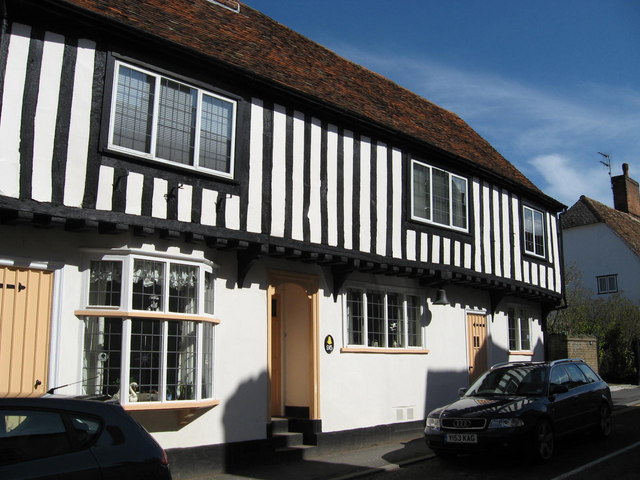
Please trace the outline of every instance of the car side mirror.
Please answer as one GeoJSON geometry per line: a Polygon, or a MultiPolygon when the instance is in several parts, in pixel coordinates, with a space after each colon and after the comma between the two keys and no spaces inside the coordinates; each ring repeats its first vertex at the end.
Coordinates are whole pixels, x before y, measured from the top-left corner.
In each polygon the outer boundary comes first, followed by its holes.
{"type": "Polygon", "coordinates": [[[550,389],[550,395],[554,395],[563,393],[567,393],[569,390],[568,386],[564,384],[551,384],[550,389]]]}
{"type": "Polygon", "coordinates": [[[462,387],[458,389],[458,396],[461,397],[466,393],[467,389],[468,388],[462,387]]]}

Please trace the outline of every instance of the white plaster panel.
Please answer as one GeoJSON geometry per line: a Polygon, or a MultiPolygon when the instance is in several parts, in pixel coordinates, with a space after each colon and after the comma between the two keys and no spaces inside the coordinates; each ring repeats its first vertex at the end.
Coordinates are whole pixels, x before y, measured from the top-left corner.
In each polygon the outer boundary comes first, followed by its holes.
{"type": "Polygon", "coordinates": [[[360,242],[360,250],[364,252],[371,252],[371,243],[370,239],[371,233],[371,190],[370,186],[371,182],[371,146],[370,139],[362,136],[360,144],[360,200],[359,204],[360,208],[359,216],[360,226],[359,238],[360,242]]]}
{"type": "Polygon", "coordinates": [[[32,173],[32,198],[37,201],[44,202],[52,202],[52,180],[53,176],[52,167],[53,153],[62,65],[64,50],[64,37],[50,32],[46,32],[44,39],[37,106],[35,115],[34,124],[33,164],[32,173]]]}
{"type": "Polygon", "coordinates": [[[343,191],[344,201],[343,209],[344,215],[344,222],[342,226],[344,235],[344,247],[350,250],[353,246],[352,223],[353,225],[353,163],[354,145],[353,132],[345,130],[343,140],[343,183],[344,193],[343,191]]]}
{"type": "Polygon", "coordinates": [[[402,254],[402,203],[403,194],[402,171],[402,152],[398,149],[394,148],[392,152],[392,171],[388,174],[392,175],[393,197],[393,205],[392,212],[393,216],[392,223],[392,253],[395,258],[401,258],[402,254]]]}
{"type": "Polygon", "coordinates": [[[310,228],[310,242],[320,244],[322,240],[322,222],[321,209],[322,205],[321,198],[321,136],[322,132],[321,123],[319,119],[313,117],[311,125],[311,143],[310,147],[311,151],[310,160],[310,200],[308,217],[310,228]]]}
{"type": "Polygon", "coordinates": [[[278,237],[284,237],[285,223],[286,197],[286,108],[280,105],[275,105],[274,109],[273,130],[273,154],[271,178],[271,235],[278,237]]]}
{"type": "Polygon", "coordinates": [[[516,281],[521,281],[523,280],[521,248],[520,231],[520,223],[519,200],[514,197],[512,201],[512,212],[513,220],[512,226],[513,236],[512,245],[514,245],[513,251],[514,259],[514,275],[516,281]]]}
{"type": "Polygon", "coordinates": [[[109,166],[101,165],[99,171],[98,187],[96,201],[96,210],[102,210],[111,211],[112,209],[113,186],[114,180],[114,168],[109,166]]]}
{"type": "Polygon", "coordinates": [[[207,189],[203,189],[202,194],[201,224],[211,226],[215,226],[217,218],[216,205],[218,197],[218,192],[207,189]]]}
{"type": "Polygon", "coordinates": [[[12,32],[9,39],[9,48],[7,58],[1,109],[0,114],[0,172],[0,195],[17,198],[19,194],[20,174],[20,130],[22,115],[22,103],[25,83],[31,28],[23,24],[13,23],[12,32]]]}
{"type": "Polygon", "coordinates": [[[406,250],[407,260],[414,261],[416,260],[416,253],[417,249],[416,240],[417,242],[416,232],[412,230],[406,230],[406,250]]]}
{"type": "Polygon", "coordinates": [[[154,184],[152,202],[152,216],[157,218],[166,219],[167,217],[167,201],[166,196],[168,193],[168,183],[166,180],[158,178],[154,178],[154,184]]]}
{"type": "Polygon", "coordinates": [[[493,262],[495,266],[495,275],[502,276],[501,258],[502,256],[501,250],[500,234],[502,230],[500,222],[500,197],[497,189],[493,188],[491,192],[491,207],[493,211],[493,227],[494,239],[493,243],[494,249],[494,257],[493,262]]]}
{"type": "Polygon", "coordinates": [[[225,222],[226,228],[234,230],[239,230],[240,226],[240,197],[236,195],[227,195],[226,200],[226,209],[225,222]]]}
{"type": "Polygon", "coordinates": [[[68,141],[67,160],[65,175],[65,183],[64,202],[65,206],[81,207],[85,188],[87,159],[91,119],[91,110],[95,49],[95,42],[81,38],[78,42],[74,81],[74,85],[68,141]]]}
{"type": "Polygon", "coordinates": [[[295,111],[293,121],[293,168],[292,177],[293,187],[291,203],[292,209],[292,238],[301,242],[304,238],[304,151],[305,145],[304,141],[305,121],[305,115],[301,112],[295,111]]]}
{"type": "MultiPolygon", "coordinates": [[[[383,144],[377,144],[376,161],[376,215],[376,253],[379,255],[386,255],[387,223],[387,200],[388,196],[387,192],[388,178],[390,174],[387,170],[387,147],[383,144]]],[[[413,256],[415,257],[415,247],[413,256]]]]}
{"type": "Polygon", "coordinates": [[[328,240],[329,245],[334,246],[338,246],[338,151],[338,128],[334,125],[328,125],[327,138],[327,208],[328,216],[327,220],[328,240]]]}
{"type": "Polygon", "coordinates": [[[489,274],[493,273],[492,265],[491,244],[491,228],[490,205],[491,201],[490,190],[487,185],[483,185],[482,190],[483,204],[482,202],[483,216],[483,228],[482,241],[484,257],[484,265],[483,271],[489,274]]]}
{"type": "Polygon", "coordinates": [[[143,175],[137,173],[129,172],[127,180],[127,188],[126,199],[125,214],[141,215],[142,209],[142,197],[144,177],[143,175]]]}
{"type": "Polygon", "coordinates": [[[182,187],[177,190],[177,197],[178,205],[177,216],[179,221],[186,222],[192,222],[192,207],[193,185],[183,184],[182,187]]]}
{"type": "Polygon", "coordinates": [[[515,245],[511,243],[512,239],[510,236],[510,226],[509,222],[510,216],[509,196],[504,192],[501,197],[502,203],[501,202],[502,228],[501,227],[502,235],[502,249],[503,273],[506,278],[512,278],[511,261],[511,253],[515,248],[519,248],[519,245],[515,245]]]}
{"type": "MultiPolygon", "coordinates": [[[[248,197],[247,220],[247,231],[255,233],[261,233],[262,225],[262,207],[263,201],[262,197],[263,161],[263,104],[262,99],[252,98],[251,109],[249,157],[249,180],[248,197]]],[[[206,214],[207,222],[211,222],[211,211],[206,214]]],[[[212,223],[207,223],[210,225],[215,225],[215,218],[212,223]]],[[[205,216],[204,207],[203,205],[203,216],[205,216]]],[[[215,215],[215,207],[212,214],[215,215]]]]}

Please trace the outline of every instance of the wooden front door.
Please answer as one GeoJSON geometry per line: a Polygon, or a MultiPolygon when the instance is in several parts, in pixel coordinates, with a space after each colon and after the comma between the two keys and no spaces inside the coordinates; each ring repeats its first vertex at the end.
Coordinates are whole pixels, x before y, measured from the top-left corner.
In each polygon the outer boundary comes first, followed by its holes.
{"type": "Polygon", "coordinates": [[[487,337],[487,319],[486,315],[478,314],[467,314],[467,321],[468,360],[469,364],[469,382],[471,383],[487,370],[487,347],[486,343],[487,337]]]}
{"type": "Polygon", "coordinates": [[[9,267],[0,267],[0,397],[23,396],[38,396],[44,393],[47,385],[53,272],[49,271],[9,267]]]}

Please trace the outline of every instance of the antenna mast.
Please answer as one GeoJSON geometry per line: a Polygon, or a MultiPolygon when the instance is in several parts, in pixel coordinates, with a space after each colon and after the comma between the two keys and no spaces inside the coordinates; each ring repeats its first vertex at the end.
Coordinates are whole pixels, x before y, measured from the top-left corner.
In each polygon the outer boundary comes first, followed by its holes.
{"type": "Polygon", "coordinates": [[[600,164],[601,163],[608,168],[608,171],[610,178],[612,174],[611,165],[611,154],[599,152],[596,152],[606,159],[606,161],[600,160],[600,164]]]}

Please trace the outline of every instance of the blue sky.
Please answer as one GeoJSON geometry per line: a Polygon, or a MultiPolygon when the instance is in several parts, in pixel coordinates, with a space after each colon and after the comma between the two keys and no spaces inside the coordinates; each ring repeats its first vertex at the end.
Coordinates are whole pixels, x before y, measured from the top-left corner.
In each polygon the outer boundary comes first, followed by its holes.
{"type": "Polygon", "coordinates": [[[604,159],[597,152],[610,154],[613,175],[620,175],[622,162],[630,164],[630,176],[640,181],[640,0],[244,0],[247,4],[344,57],[383,75],[461,117],[548,195],[570,206],[583,194],[612,206],[609,170],[599,162],[604,159]]]}

